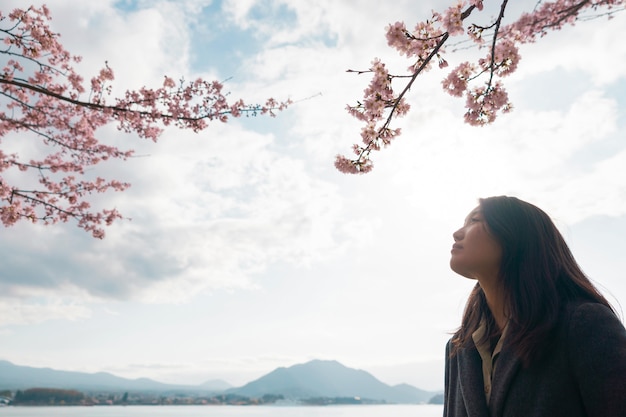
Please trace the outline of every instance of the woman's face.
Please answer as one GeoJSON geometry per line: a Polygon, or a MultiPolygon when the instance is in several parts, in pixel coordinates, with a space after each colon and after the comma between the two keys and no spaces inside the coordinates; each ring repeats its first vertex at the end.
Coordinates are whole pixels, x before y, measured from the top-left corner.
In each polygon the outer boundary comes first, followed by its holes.
{"type": "Polygon", "coordinates": [[[450,266],[453,271],[463,276],[481,281],[486,280],[496,280],[500,267],[502,255],[502,250],[499,244],[489,232],[479,206],[468,215],[463,226],[453,233],[454,242],[451,252],[450,266]]]}

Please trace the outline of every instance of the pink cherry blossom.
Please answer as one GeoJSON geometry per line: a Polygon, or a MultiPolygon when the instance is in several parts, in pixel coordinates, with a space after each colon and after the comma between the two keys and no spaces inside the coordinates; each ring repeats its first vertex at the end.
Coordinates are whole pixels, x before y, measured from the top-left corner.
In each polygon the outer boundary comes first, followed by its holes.
{"type": "Polygon", "coordinates": [[[480,47],[487,49],[487,54],[475,63],[465,62],[458,65],[442,79],[443,90],[456,98],[466,96],[464,120],[471,125],[481,126],[494,122],[500,113],[509,113],[513,108],[501,79],[515,72],[520,62],[519,45],[535,41],[553,30],[560,30],[563,26],[575,24],[592,13],[610,18],[625,8],[626,0],[556,0],[539,2],[534,9],[524,14],[516,21],[505,24],[506,8],[510,0],[501,0],[499,12],[490,25],[467,24],[467,31],[464,23],[472,14],[483,10],[483,0],[458,1],[445,9],[443,13],[433,12],[430,19],[416,23],[414,31],[409,31],[406,24],[400,21],[388,26],[386,34],[388,45],[410,61],[407,73],[392,73],[380,59],[375,60],[372,67],[367,71],[348,70],[358,74],[370,73],[373,77],[362,99],[355,105],[347,105],[348,112],[365,124],[361,131],[362,145],[358,144],[353,147],[356,159],[338,156],[334,165],[343,173],[365,173],[372,169],[371,153],[390,144],[401,132],[390,127],[395,118],[407,114],[409,107],[406,95],[419,75],[430,68],[435,57],[440,69],[448,67],[444,45],[452,38],[462,41],[461,37],[465,36],[480,47]]]}
{"type": "Polygon", "coordinates": [[[468,62],[464,62],[455,68],[442,82],[445,91],[454,96],[461,97],[466,90],[469,81],[475,73],[474,65],[468,62]]]}
{"type": "Polygon", "coordinates": [[[483,9],[483,0],[473,0],[469,3],[476,7],[479,11],[482,11],[483,9]]]}
{"type": "Polygon", "coordinates": [[[104,238],[103,225],[109,225],[123,216],[115,209],[93,210],[89,202],[91,195],[111,191],[125,191],[131,184],[114,179],[85,177],[85,171],[105,160],[114,159],[125,160],[133,155],[133,150],[122,150],[102,142],[97,137],[98,128],[115,122],[119,130],[156,141],[165,126],[171,125],[198,132],[207,128],[211,121],[227,122],[229,118],[245,115],[274,115],[288,106],[291,101],[281,102],[271,98],[261,105],[249,105],[242,100],[228,101],[221,82],[202,80],[176,82],[166,75],[160,88],[143,87],[127,92],[121,97],[111,97],[111,84],[114,80],[114,71],[107,64],[90,81],[88,89],[83,85],[83,77],[73,70],[72,64],[80,61],[80,57],[72,56],[60,43],[58,34],[52,32],[47,24],[51,18],[47,6],[13,10],[7,17],[0,12],[0,40],[6,61],[0,71],[0,92],[4,97],[0,114],[0,139],[14,133],[35,142],[46,153],[38,159],[28,159],[17,154],[6,154],[0,150],[0,175],[0,200],[0,221],[5,226],[11,226],[21,220],[51,224],[73,220],[96,238],[104,238]],[[15,172],[22,173],[21,181],[16,179],[15,172]]]}
{"type": "Polygon", "coordinates": [[[502,86],[500,82],[497,82],[492,86],[476,88],[467,92],[466,99],[466,105],[467,111],[465,114],[465,121],[471,125],[479,126],[491,123],[496,119],[497,111],[508,112],[512,109],[512,105],[508,101],[508,95],[506,91],[502,86]]]}
{"type": "Polygon", "coordinates": [[[457,4],[447,9],[443,16],[443,25],[446,31],[452,36],[463,34],[464,30],[463,25],[463,9],[465,6],[465,2],[459,0],[457,4]]]}

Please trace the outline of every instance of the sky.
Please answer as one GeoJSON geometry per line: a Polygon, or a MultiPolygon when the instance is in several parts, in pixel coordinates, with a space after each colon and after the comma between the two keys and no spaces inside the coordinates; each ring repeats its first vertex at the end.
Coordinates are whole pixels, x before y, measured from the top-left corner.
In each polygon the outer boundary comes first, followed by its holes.
{"type": "MultiPolygon", "coordinates": [[[[127,378],[145,377],[168,383],[196,384],[219,378],[237,387],[275,370],[316,359],[336,360],[346,366],[366,370],[386,384],[408,383],[424,390],[443,390],[444,344],[458,326],[472,283],[448,269],[452,235],[482,196],[513,195],[535,204],[551,215],[583,269],[621,313],[626,305],[626,256],[626,140],[626,14],[583,22],[523,47],[519,71],[504,80],[515,110],[485,128],[470,127],[463,122],[463,102],[444,93],[440,82],[448,73],[435,68],[418,78],[409,94],[410,114],[396,123],[404,132],[389,148],[373,155],[375,167],[370,174],[354,176],[340,173],[332,166],[336,154],[348,154],[362,127],[344,108],[360,99],[370,78],[345,71],[366,69],[377,56],[397,74],[410,64],[386,45],[385,26],[400,20],[412,27],[444,3],[433,1],[268,0],[94,1],[50,0],[51,24],[68,50],[84,59],[77,69],[88,79],[107,63],[115,71],[114,91],[161,85],[164,76],[223,80],[232,97],[255,103],[269,97],[296,102],[276,117],[248,117],[214,124],[200,134],[168,128],[156,144],[105,126],[98,134],[105,142],[136,151],[137,158],[95,166],[95,174],[132,182],[128,191],[97,196],[93,205],[117,208],[127,219],[106,228],[106,238],[98,241],[71,223],[52,226],[18,224],[0,231],[0,358],[19,365],[85,372],[108,372],[127,378]]],[[[448,48],[450,68],[478,51],[448,48]]],[[[511,19],[535,1],[512,4],[511,19]]],[[[476,21],[488,21],[497,5],[488,5],[476,21]]],[[[26,3],[10,0],[3,2],[3,12],[26,3]]]]}

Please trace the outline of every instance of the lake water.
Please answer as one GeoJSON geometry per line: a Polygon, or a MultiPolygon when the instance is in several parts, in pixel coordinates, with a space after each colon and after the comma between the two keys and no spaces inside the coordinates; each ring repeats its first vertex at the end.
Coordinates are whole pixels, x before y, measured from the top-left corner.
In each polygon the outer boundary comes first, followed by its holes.
{"type": "Polygon", "coordinates": [[[186,406],[126,406],[76,407],[0,407],[0,417],[441,417],[443,413],[443,405],[349,405],[327,406],[186,406]]]}

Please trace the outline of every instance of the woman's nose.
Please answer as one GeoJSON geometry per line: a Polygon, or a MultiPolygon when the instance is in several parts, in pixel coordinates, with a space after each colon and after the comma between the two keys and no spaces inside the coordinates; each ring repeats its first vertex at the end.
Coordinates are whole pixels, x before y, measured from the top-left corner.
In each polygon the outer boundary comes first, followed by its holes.
{"type": "Polygon", "coordinates": [[[462,239],[463,228],[461,228],[459,229],[453,233],[453,239],[456,241],[458,241],[462,239]]]}

